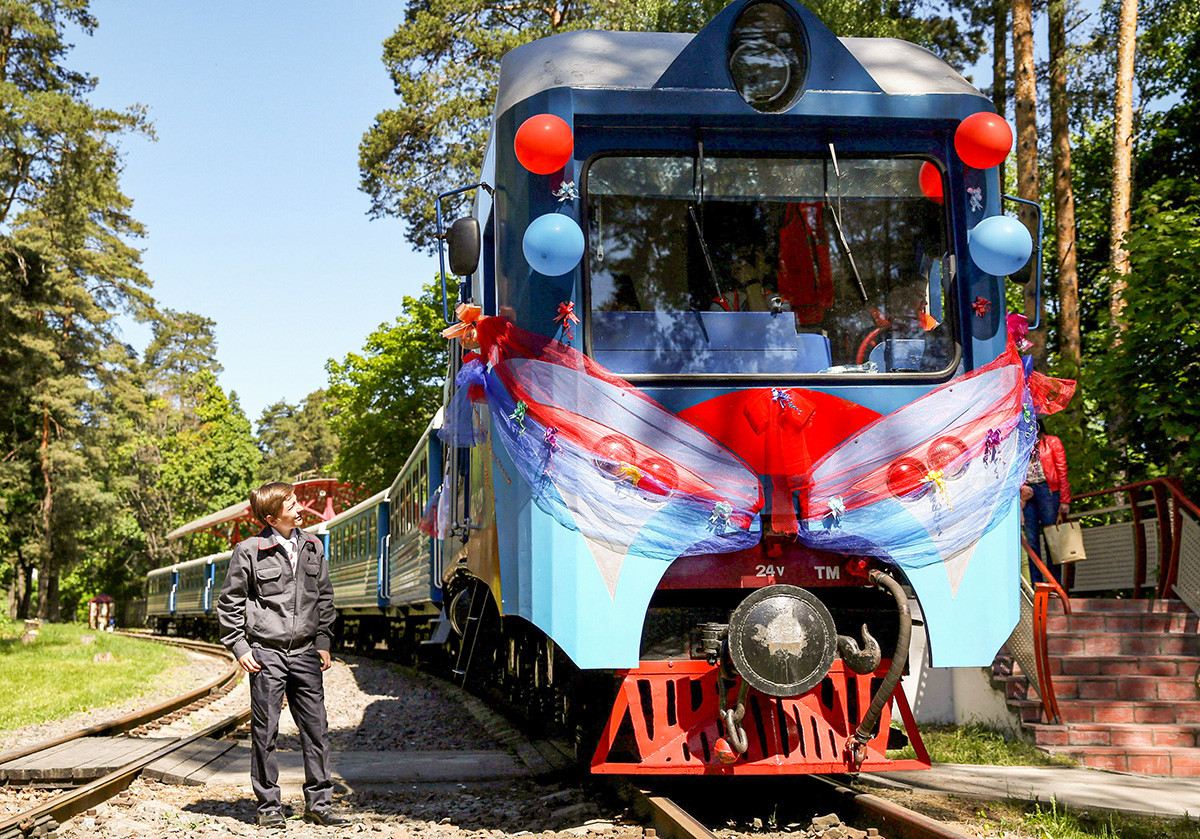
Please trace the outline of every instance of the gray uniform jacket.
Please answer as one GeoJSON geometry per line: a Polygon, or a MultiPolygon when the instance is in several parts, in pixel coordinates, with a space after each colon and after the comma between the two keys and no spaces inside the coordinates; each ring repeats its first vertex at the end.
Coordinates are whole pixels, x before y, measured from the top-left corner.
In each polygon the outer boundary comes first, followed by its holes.
{"type": "Polygon", "coordinates": [[[239,658],[256,646],[266,647],[286,653],[304,652],[314,646],[319,650],[329,650],[335,615],[332,586],[322,543],[317,537],[301,531],[295,573],[291,567],[285,549],[268,526],[256,536],[239,542],[234,549],[217,605],[222,644],[239,658]]]}

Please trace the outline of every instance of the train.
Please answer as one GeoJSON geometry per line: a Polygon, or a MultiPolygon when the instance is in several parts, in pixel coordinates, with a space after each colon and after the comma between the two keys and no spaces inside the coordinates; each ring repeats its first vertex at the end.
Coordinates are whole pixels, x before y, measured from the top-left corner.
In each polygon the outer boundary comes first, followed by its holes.
{"type": "MultiPolygon", "coordinates": [[[[439,254],[459,283],[454,299],[443,266],[442,287],[450,360],[441,407],[392,486],[316,527],[326,544],[343,642],[438,658],[453,676],[486,688],[565,741],[595,774],[780,775],[922,768],[930,764],[901,687],[916,612],[935,667],[987,666],[1016,625],[1020,609],[1019,491],[1033,446],[1035,417],[1060,407],[1070,388],[1035,372],[1020,354],[1023,331],[1005,311],[1005,279],[1040,259],[1028,228],[1003,212],[999,173],[1012,133],[983,94],[927,49],[893,38],[837,38],[811,11],[793,0],[734,0],[697,34],[572,30],[519,46],[502,60],[490,135],[479,180],[436,196],[439,254]]],[[[151,574],[150,617],[210,614],[223,554],[151,574]]]]}

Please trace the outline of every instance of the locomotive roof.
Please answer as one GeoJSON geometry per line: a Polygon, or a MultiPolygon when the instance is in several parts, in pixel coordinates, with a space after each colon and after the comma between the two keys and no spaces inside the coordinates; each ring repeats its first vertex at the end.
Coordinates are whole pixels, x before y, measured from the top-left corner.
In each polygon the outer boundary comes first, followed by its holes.
{"type": "MultiPolygon", "coordinates": [[[[516,48],[503,57],[495,113],[500,114],[522,100],[548,89],[563,87],[586,89],[652,89],[677,57],[697,36],[691,34],[581,30],[553,35],[516,48]]],[[[965,94],[979,96],[983,95],[957,71],[924,47],[895,38],[838,38],[841,43],[861,65],[885,94],[965,94]]]]}

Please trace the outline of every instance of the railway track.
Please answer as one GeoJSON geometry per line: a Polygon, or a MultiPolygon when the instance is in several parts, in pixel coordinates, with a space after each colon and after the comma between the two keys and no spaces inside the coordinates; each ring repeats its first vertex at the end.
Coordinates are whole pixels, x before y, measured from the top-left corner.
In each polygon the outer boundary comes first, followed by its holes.
{"type": "MultiPolygon", "coordinates": [[[[821,776],[808,776],[802,779],[792,778],[792,795],[797,798],[810,797],[821,802],[814,809],[828,814],[813,819],[814,830],[819,830],[818,824],[828,827],[831,820],[843,826],[842,835],[864,835],[881,839],[972,839],[968,835],[952,827],[878,796],[857,790],[842,780],[821,776]],[[801,791],[801,785],[811,787],[808,792],[801,791]],[[846,828],[859,832],[851,834],[846,828]]],[[[673,799],[649,786],[637,786],[626,783],[617,783],[617,793],[629,806],[634,815],[663,839],[719,839],[705,823],[716,821],[712,816],[697,816],[673,799]]],[[[691,794],[684,793],[679,800],[691,800],[691,794]]]]}
{"type": "MultiPolygon", "coordinates": [[[[786,792],[768,791],[761,801],[809,798],[817,802],[809,812],[834,813],[844,826],[854,826],[847,836],[877,835],[883,839],[967,839],[964,833],[880,797],[855,790],[844,781],[816,776],[786,778],[786,792]]],[[[732,812],[719,806],[694,807],[692,800],[738,801],[742,793],[728,791],[727,779],[698,779],[706,790],[722,790],[707,796],[689,791],[688,785],[641,785],[619,780],[605,784],[611,793],[646,830],[645,836],[660,839],[717,839],[712,827],[723,828],[732,812]]],[[[64,821],[118,795],[152,763],[194,743],[238,728],[249,715],[245,713],[228,717],[191,736],[167,744],[115,771],[0,822],[0,839],[30,839],[48,834],[64,821]]],[[[148,731],[168,715],[191,710],[237,681],[239,674],[231,658],[217,645],[160,636],[158,641],[229,658],[231,669],[200,689],[137,714],[37,745],[41,748],[79,738],[128,731],[148,731]]],[[[515,748],[533,773],[563,778],[572,774],[565,751],[547,741],[528,741],[505,718],[477,696],[469,696],[463,705],[490,736],[515,748]]],[[[0,754],[0,763],[18,753],[31,754],[37,747],[0,754]]],[[[759,812],[768,812],[768,805],[759,807],[759,812]]]]}
{"type": "MultiPolygon", "coordinates": [[[[879,796],[854,789],[846,780],[816,775],[789,777],[784,784],[740,779],[739,792],[728,796],[731,801],[742,797],[741,792],[769,787],[769,791],[760,796],[765,801],[778,800],[785,795],[821,801],[814,809],[833,812],[846,823],[866,833],[872,827],[879,839],[973,839],[966,834],[950,826],[879,796]]],[[[662,839],[719,839],[704,822],[716,823],[728,817],[728,811],[707,812],[702,816],[693,815],[687,808],[693,798],[708,798],[710,802],[727,796],[716,787],[732,779],[701,778],[686,782],[673,781],[665,784],[641,783],[610,776],[600,781],[644,825],[662,839]],[[683,806],[668,795],[678,789],[683,806]],[[695,793],[696,780],[702,785],[703,792],[695,793]]],[[[533,773],[560,776],[578,768],[572,766],[564,747],[551,741],[522,742],[511,722],[477,696],[471,696],[464,705],[496,740],[515,744],[522,759],[533,773]]]]}
{"type": "Polygon", "coordinates": [[[249,710],[226,716],[197,733],[158,744],[138,744],[136,735],[151,731],[165,723],[199,710],[227,693],[240,679],[241,673],[233,657],[221,646],[182,639],[154,637],[138,633],[128,634],[221,657],[230,664],[222,674],[205,685],[149,708],[59,737],[0,753],[0,771],[10,766],[5,782],[24,781],[42,786],[69,787],[64,792],[23,811],[0,820],[0,839],[31,839],[51,834],[64,821],[115,796],[126,788],[148,766],[194,744],[232,732],[249,719],[249,710]],[[108,738],[120,738],[122,754],[137,753],[133,758],[116,757],[121,766],[96,778],[90,778],[104,761],[96,754],[95,759],[72,757],[82,751],[100,752],[115,741],[108,738]],[[45,763],[75,762],[71,768],[71,781],[67,781],[61,771],[49,778],[46,770],[37,768],[40,756],[45,763]],[[95,750],[77,748],[96,738],[95,750]]]}

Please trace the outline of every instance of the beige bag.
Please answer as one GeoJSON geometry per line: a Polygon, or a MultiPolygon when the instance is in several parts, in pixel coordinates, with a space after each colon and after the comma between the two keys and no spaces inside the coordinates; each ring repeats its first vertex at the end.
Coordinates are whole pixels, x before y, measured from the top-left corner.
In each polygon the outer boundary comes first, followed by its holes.
{"type": "Polygon", "coordinates": [[[1064,521],[1061,516],[1056,524],[1045,527],[1043,531],[1049,554],[1053,564],[1068,564],[1086,559],[1081,527],[1077,521],[1064,521]]]}

